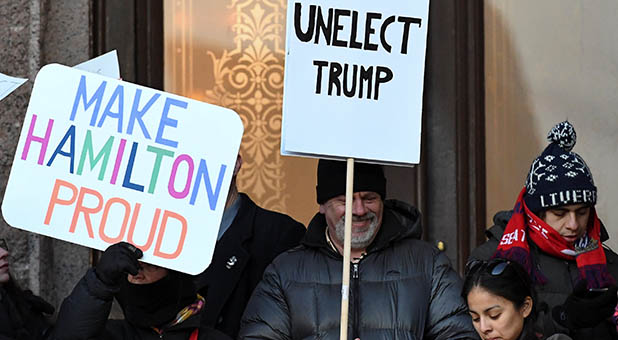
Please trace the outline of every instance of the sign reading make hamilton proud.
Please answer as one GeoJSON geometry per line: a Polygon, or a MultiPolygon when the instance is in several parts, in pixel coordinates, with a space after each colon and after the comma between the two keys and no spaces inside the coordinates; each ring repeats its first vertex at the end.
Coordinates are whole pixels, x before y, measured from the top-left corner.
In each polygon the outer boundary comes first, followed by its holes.
{"type": "Polygon", "coordinates": [[[351,158],[389,164],[417,164],[420,158],[421,118],[429,0],[398,1],[348,0],[289,0],[288,5],[281,154],[288,155],[334,158],[351,158]]]}
{"type": "Polygon", "coordinates": [[[210,263],[243,131],[242,122],[236,113],[224,108],[92,73],[55,64],[42,67],[36,78],[14,159],[2,206],[3,217],[11,226],[104,251],[109,245],[122,241],[130,242],[144,251],[143,261],[192,274],[201,273],[210,263]]]}

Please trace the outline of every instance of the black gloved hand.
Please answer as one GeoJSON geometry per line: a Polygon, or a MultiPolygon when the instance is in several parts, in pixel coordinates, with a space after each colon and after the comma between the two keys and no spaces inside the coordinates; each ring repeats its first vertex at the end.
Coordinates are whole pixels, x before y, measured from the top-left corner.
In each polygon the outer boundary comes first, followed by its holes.
{"type": "Polygon", "coordinates": [[[581,280],[575,287],[572,293],[565,301],[563,305],[554,307],[552,314],[556,321],[566,327],[572,330],[583,328],[589,328],[594,327],[606,319],[610,318],[614,313],[618,300],[617,294],[618,288],[614,285],[610,286],[607,290],[600,292],[591,292],[586,288],[587,284],[586,280],[581,280]]]}
{"type": "Polygon", "coordinates": [[[127,274],[136,275],[138,274],[139,266],[138,259],[142,257],[143,255],[142,251],[129,243],[121,242],[110,246],[104,251],[95,269],[96,276],[106,285],[115,286],[122,282],[122,280],[126,280],[127,274]]]}

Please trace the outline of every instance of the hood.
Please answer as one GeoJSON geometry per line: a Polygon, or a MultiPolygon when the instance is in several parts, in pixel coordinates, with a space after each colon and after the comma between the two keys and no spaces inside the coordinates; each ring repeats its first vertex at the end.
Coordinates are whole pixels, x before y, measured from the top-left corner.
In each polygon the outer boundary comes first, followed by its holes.
{"type": "MultiPolygon", "coordinates": [[[[367,253],[384,248],[396,241],[408,238],[420,239],[422,235],[421,215],[417,208],[404,202],[393,199],[384,201],[384,207],[382,224],[375,239],[367,249],[367,253]]],[[[311,248],[325,248],[330,249],[325,237],[326,222],[324,214],[317,213],[310,222],[306,233],[303,239],[301,240],[301,244],[311,248]]]]}

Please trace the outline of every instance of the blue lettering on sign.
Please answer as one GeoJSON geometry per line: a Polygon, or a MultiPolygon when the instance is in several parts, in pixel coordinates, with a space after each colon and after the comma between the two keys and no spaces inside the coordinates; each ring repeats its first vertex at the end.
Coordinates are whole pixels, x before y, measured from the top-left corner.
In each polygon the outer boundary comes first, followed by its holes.
{"type": "Polygon", "coordinates": [[[177,120],[168,117],[169,110],[172,105],[185,109],[186,109],[189,103],[182,101],[170,98],[166,98],[166,99],[160,121],[155,142],[164,145],[176,148],[179,142],[163,138],[163,133],[166,126],[176,127],[178,122],[177,120]]]}
{"type": "Polygon", "coordinates": [[[213,191],[207,166],[205,160],[201,159],[198,169],[195,182],[191,196],[190,200],[190,204],[193,206],[196,200],[202,178],[204,179],[210,209],[214,211],[216,207],[218,200],[221,187],[226,169],[226,165],[224,164],[221,165],[217,181],[215,190],[213,191]]]}
{"type": "Polygon", "coordinates": [[[158,93],[152,96],[141,111],[138,107],[141,96],[142,90],[137,88],[134,99],[130,117],[127,128],[127,133],[132,135],[134,125],[136,121],[141,129],[143,134],[146,139],[151,139],[150,135],[142,119],[145,114],[160,96],[158,93]]]}
{"type": "Polygon", "coordinates": [[[75,141],[75,125],[71,125],[61,141],[58,145],[51,157],[46,165],[49,167],[53,162],[55,158],[58,154],[70,158],[70,173],[73,174],[74,170],[75,141]],[[63,148],[67,141],[69,141],[69,145],[70,151],[68,152],[62,151],[63,148]]]}
{"type": "Polygon", "coordinates": [[[94,104],[95,105],[94,110],[91,117],[90,126],[94,126],[96,121],[101,104],[102,98],[107,82],[103,81],[99,86],[92,97],[89,99],[87,99],[86,81],[84,75],[82,75],[79,83],[70,117],[70,121],[74,121],[80,100],[80,98],[84,107],[84,111],[88,110],[89,107],[94,104]]]}

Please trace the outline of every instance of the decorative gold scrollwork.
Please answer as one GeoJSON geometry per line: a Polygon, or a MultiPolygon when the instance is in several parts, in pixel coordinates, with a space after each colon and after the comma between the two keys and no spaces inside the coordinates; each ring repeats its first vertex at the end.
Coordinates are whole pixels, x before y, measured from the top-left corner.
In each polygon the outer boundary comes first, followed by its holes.
{"type": "Polygon", "coordinates": [[[235,49],[225,50],[218,55],[212,51],[207,52],[213,63],[214,87],[205,91],[205,101],[230,108],[236,111],[240,116],[245,128],[241,149],[244,161],[242,170],[239,174],[239,190],[251,193],[264,207],[285,212],[288,195],[283,194],[285,190],[283,163],[280,154],[281,108],[282,104],[285,24],[286,0],[230,0],[229,8],[235,11],[235,22],[233,26],[235,49]]]}

